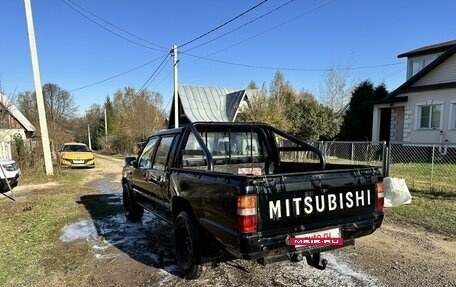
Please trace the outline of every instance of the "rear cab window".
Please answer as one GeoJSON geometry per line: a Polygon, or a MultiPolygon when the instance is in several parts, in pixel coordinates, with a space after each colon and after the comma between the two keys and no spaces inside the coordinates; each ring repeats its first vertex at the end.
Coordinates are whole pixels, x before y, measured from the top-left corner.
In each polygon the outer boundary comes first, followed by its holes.
{"type": "MultiPolygon", "coordinates": [[[[212,156],[214,171],[236,174],[251,174],[260,175],[264,173],[266,161],[269,155],[265,143],[265,139],[258,129],[254,129],[246,127],[225,131],[219,131],[216,129],[206,129],[198,131],[199,135],[212,156]]],[[[182,154],[182,168],[187,169],[207,169],[208,163],[203,148],[198,142],[194,134],[190,132],[182,154]]]]}

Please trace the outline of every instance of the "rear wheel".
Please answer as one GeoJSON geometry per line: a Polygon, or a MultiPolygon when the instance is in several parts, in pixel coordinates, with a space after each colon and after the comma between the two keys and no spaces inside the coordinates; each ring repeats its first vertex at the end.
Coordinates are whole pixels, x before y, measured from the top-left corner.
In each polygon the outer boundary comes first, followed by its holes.
{"type": "Polygon", "coordinates": [[[201,254],[200,252],[198,228],[193,218],[185,211],[181,211],[175,219],[174,227],[176,247],[176,254],[179,267],[186,279],[197,279],[203,274],[203,267],[201,261],[201,254]]]}
{"type": "Polygon", "coordinates": [[[124,183],[123,186],[123,204],[125,212],[125,215],[127,219],[133,222],[137,222],[140,221],[143,215],[144,211],[143,207],[136,203],[136,202],[133,195],[128,183],[124,183]]]}

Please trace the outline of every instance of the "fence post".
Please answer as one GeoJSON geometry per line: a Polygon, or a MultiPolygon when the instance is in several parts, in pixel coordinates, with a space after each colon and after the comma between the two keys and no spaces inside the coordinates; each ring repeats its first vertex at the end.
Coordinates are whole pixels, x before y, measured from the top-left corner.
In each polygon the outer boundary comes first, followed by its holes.
{"type": "Polygon", "coordinates": [[[382,144],[382,170],[384,177],[387,177],[388,175],[388,167],[389,163],[388,154],[388,148],[385,141],[383,141],[382,144]]]}
{"type": "Polygon", "coordinates": [[[435,145],[433,145],[432,150],[431,168],[430,181],[430,191],[432,191],[433,183],[433,176],[434,168],[435,152],[435,145]]]}
{"type": "Polygon", "coordinates": [[[327,159],[325,142],[324,141],[320,141],[319,144],[321,146],[320,150],[322,153],[326,161],[327,159]]]}
{"type": "Polygon", "coordinates": [[[352,141],[351,146],[351,163],[353,163],[354,155],[354,144],[352,141]]]}

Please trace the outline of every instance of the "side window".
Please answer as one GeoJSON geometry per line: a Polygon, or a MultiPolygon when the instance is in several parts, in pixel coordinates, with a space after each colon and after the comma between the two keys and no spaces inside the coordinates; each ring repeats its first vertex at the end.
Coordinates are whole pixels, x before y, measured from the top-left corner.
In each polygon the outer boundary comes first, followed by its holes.
{"type": "Polygon", "coordinates": [[[174,136],[170,136],[166,137],[163,137],[160,142],[159,146],[158,146],[153,165],[153,169],[165,170],[166,165],[171,145],[174,138],[174,136]]]}
{"type": "Polygon", "coordinates": [[[147,143],[142,152],[141,156],[140,156],[138,165],[140,169],[147,169],[151,168],[151,156],[153,153],[155,145],[157,141],[157,140],[156,136],[155,138],[151,138],[147,143]]]}
{"type": "Polygon", "coordinates": [[[185,148],[182,153],[182,167],[185,168],[194,168],[203,167],[207,166],[207,163],[204,157],[204,153],[202,149],[196,139],[192,132],[191,134],[190,132],[185,148]]]}

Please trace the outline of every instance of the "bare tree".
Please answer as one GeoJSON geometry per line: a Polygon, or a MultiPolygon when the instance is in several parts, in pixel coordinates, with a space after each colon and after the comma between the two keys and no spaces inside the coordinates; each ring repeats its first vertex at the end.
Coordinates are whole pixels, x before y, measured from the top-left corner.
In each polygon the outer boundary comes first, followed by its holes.
{"type": "Polygon", "coordinates": [[[333,111],[338,112],[342,110],[348,103],[350,99],[350,95],[353,88],[353,86],[348,83],[350,72],[349,68],[340,68],[333,65],[327,70],[324,79],[319,89],[319,97],[322,103],[332,109],[333,111]]]}
{"type": "Polygon", "coordinates": [[[146,90],[136,93],[135,89],[131,87],[127,87],[122,90],[118,90],[114,95],[114,107],[117,113],[118,123],[118,144],[118,149],[126,148],[124,149],[132,148],[138,142],[144,140],[154,132],[164,128],[165,126],[165,117],[164,113],[161,109],[162,101],[162,97],[159,93],[146,90]]]}
{"type": "MultiPolygon", "coordinates": [[[[74,129],[71,122],[75,117],[78,108],[74,103],[71,94],[57,85],[52,83],[48,83],[42,86],[46,115],[50,137],[56,146],[67,141],[75,140],[75,136],[74,129]]],[[[26,91],[18,95],[18,104],[21,111],[35,127],[39,127],[39,121],[37,105],[35,92],[26,91]]]]}
{"type": "Polygon", "coordinates": [[[71,94],[67,91],[61,88],[57,85],[52,83],[46,83],[42,88],[43,92],[43,96],[45,103],[47,118],[48,122],[54,123],[59,121],[65,119],[73,118],[76,114],[78,107],[74,103],[71,94]]]}
{"type": "MultiPolygon", "coordinates": [[[[277,71],[270,85],[270,95],[268,96],[265,88],[264,87],[248,99],[248,107],[245,108],[239,113],[238,120],[243,121],[254,121],[267,123],[280,129],[287,130],[291,129],[291,123],[288,119],[287,115],[294,101],[295,93],[290,83],[286,80],[281,72],[277,71]]],[[[255,87],[254,83],[251,82],[248,86],[255,87]]]]}

